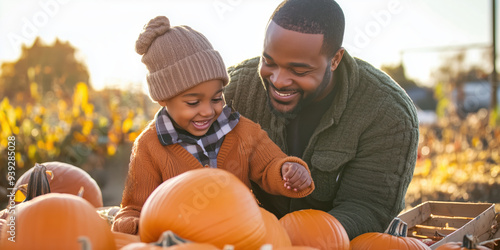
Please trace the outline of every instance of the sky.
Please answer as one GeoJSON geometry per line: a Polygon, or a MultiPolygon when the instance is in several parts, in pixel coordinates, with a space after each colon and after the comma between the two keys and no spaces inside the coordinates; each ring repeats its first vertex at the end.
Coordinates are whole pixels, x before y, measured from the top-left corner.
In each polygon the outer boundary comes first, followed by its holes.
{"type": "MultiPolygon", "coordinates": [[[[38,35],[45,43],[52,43],[56,38],[69,42],[78,49],[78,57],[89,69],[92,85],[96,90],[107,87],[146,90],[145,79],[147,71],[134,49],[135,42],[144,25],[151,19],[159,15],[168,16],[172,25],[188,25],[204,34],[221,54],[227,66],[236,64],[244,60],[261,54],[266,24],[270,16],[282,0],[147,0],[143,1],[123,0],[22,0],[16,1],[0,0],[0,63],[19,59],[22,44],[30,46],[38,35]]],[[[437,53],[436,48],[473,45],[488,46],[491,42],[491,0],[337,0],[346,17],[344,46],[349,53],[379,67],[390,64],[404,63],[407,75],[423,85],[432,86],[433,82],[431,76],[432,71],[444,62],[442,53],[437,53]]],[[[481,58],[485,49],[474,49],[468,56],[469,63],[490,66],[489,62],[481,58]]]]}

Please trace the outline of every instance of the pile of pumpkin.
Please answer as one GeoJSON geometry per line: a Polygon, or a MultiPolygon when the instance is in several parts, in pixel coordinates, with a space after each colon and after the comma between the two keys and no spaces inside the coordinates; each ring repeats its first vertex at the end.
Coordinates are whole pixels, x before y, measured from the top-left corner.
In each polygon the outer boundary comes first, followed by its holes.
{"type": "Polygon", "coordinates": [[[22,202],[15,205],[15,209],[9,208],[0,212],[0,249],[104,249],[108,250],[117,249],[129,250],[140,249],[225,249],[259,249],[264,250],[285,249],[354,249],[431,249],[415,238],[406,237],[406,228],[400,220],[394,220],[386,233],[369,233],[358,236],[350,242],[345,229],[332,215],[322,211],[310,209],[293,212],[278,220],[273,214],[259,207],[250,190],[235,176],[224,170],[206,168],[189,171],[166,181],[156,188],[146,201],[141,212],[139,227],[139,236],[113,232],[108,222],[96,212],[103,206],[101,192],[95,181],[84,171],[74,166],[57,161],[34,166],[17,181],[15,188],[17,200],[22,202]]]}

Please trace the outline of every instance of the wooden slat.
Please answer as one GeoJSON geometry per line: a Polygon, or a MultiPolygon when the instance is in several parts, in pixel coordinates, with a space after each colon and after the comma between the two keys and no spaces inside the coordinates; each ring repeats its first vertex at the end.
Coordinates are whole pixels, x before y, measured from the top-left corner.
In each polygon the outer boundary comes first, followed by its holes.
{"type": "Polygon", "coordinates": [[[489,203],[476,203],[454,202],[429,202],[431,212],[433,215],[450,216],[470,217],[474,218],[489,208],[492,205],[489,203]]]}
{"type": "Polygon", "coordinates": [[[421,225],[425,225],[437,227],[450,227],[459,228],[463,226],[470,221],[474,219],[475,218],[463,217],[459,217],[441,216],[437,216],[431,215],[431,218],[430,218],[425,221],[421,223],[421,225]]]}

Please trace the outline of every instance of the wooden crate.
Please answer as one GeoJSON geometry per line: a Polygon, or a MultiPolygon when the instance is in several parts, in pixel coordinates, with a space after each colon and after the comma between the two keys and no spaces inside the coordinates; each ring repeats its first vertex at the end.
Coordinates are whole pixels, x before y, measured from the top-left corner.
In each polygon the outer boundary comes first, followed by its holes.
{"type": "Polygon", "coordinates": [[[488,203],[447,202],[429,201],[421,204],[412,209],[397,216],[402,220],[407,223],[408,229],[408,237],[413,237],[421,239],[428,239],[435,242],[430,247],[434,249],[443,244],[452,241],[461,242],[464,234],[471,234],[478,238],[479,241],[487,240],[490,235],[490,229],[495,217],[495,213],[494,204],[488,203]]]}

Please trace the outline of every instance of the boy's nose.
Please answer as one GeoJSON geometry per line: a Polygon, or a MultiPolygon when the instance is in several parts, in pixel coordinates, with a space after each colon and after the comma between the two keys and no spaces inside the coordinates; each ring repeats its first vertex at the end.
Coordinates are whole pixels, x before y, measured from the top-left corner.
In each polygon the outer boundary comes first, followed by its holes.
{"type": "Polygon", "coordinates": [[[215,111],[212,105],[208,104],[202,106],[200,111],[199,114],[204,117],[212,117],[215,113],[215,111]]]}

